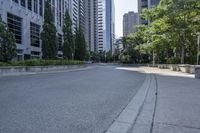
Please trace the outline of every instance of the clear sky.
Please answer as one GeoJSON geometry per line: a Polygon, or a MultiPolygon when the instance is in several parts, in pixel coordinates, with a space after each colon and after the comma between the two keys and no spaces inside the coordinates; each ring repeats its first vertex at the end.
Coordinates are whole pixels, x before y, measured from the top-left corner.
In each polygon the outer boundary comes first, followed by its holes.
{"type": "Polygon", "coordinates": [[[137,1],[139,0],[114,0],[115,4],[115,20],[116,18],[115,22],[116,26],[115,27],[116,38],[123,36],[123,15],[129,11],[139,12],[138,11],[138,6],[137,1]]]}

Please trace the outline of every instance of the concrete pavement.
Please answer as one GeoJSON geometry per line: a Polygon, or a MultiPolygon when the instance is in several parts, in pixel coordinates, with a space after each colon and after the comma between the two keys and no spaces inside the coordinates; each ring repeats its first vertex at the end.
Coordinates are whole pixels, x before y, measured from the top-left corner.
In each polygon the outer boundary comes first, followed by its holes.
{"type": "Polygon", "coordinates": [[[143,67],[143,68],[148,74],[152,75],[152,79],[149,92],[147,96],[144,104],[142,109],[137,118],[137,119],[132,128],[131,133],[200,133],[200,80],[194,79],[194,75],[177,72],[173,72],[169,70],[143,67]]]}

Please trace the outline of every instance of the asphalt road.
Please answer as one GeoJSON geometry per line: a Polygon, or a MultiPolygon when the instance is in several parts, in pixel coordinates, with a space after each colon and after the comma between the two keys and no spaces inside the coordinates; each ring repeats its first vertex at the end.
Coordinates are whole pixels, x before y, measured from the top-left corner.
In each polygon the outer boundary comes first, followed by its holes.
{"type": "Polygon", "coordinates": [[[0,77],[0,133],[102,133],[110,126],[113,121],[134,96],[139,88],[142,84],[145,78],[145,74],[124,70],[119,70],[115,68],[118,66],[108,65],[92,65],[89,69],[67,72],[52,73],[29,75],[14,76],[0,77]]]}

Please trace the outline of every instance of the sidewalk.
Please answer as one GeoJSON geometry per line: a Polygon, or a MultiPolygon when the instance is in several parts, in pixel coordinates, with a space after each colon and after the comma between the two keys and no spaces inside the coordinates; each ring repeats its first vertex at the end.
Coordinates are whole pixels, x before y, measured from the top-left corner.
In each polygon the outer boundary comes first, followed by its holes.
{"type": "Polygon", "coordinates": [[[149,90],[143,106],[133,126],[131,133],[200,133],[200,79],[194,79],[194,75],[187,74],[178,72],[174,72],[169,70],[153,68],[144,67],[143,69],[147,70],[147,74],[151,75],[151,81],[149,90]]]}

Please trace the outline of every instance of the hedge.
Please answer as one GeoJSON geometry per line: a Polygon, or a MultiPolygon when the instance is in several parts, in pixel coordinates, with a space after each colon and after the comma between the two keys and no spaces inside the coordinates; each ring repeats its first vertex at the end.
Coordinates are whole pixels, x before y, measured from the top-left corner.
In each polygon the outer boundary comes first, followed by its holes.
{"type": "Polygon", "coordinates": [[[24,60],[26,61],[21,61],[5,62],[0,62],[0,66],[42,66],[57,65],[78,65],[85,64],[85,61],[71,60],[24,60]]]}

